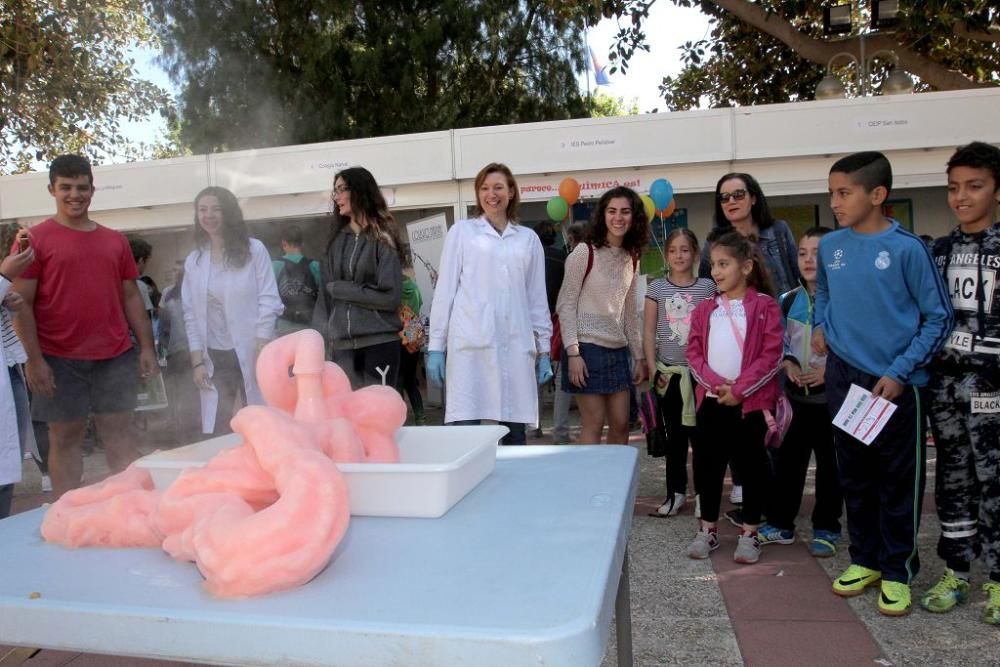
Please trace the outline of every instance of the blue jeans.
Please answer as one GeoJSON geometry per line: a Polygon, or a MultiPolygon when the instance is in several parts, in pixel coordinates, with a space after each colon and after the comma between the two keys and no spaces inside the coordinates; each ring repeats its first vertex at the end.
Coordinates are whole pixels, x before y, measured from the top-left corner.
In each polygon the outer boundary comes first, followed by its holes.
{"type": "MultiPolygon", "coordinates": [[[[508,428],[510,432],[501,439],[500,444],[505,446],[526,445],[526,425],[522,423],[504,422],[499,422],[499,424],[508,428]]],[[[482,420],[463,420],[459,421],[451,422],[447,425],[453,425],[457,426],[464,425],[480,425],[482,420]]]]}

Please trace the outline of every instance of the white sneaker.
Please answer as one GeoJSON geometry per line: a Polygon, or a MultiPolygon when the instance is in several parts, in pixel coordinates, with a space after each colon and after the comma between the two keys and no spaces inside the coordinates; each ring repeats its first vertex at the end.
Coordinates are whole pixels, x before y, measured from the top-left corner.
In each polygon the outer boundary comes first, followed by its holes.
{"type": "Polygon", "coordinates": [[[686,503],[686,498],[685,494],[675,493],[671,497],[667,498],[665,502],[657,509],[657,514],[661,516],[676,516],[685,505],[686,503]]]}
{"type": "Polygon", "coordinates": [[[730,503],[737,505],[742,504],[743,500],[743,494],[742,485],[733,485],[731,490],[730,497],[730,503]]]}
{"type": "Polygon", "coordinates": [[[43,493],[50,492],[52,491],[52,486],[50,478],[48,475],[42,475],[41,480],[41,489],[43,493]]]}

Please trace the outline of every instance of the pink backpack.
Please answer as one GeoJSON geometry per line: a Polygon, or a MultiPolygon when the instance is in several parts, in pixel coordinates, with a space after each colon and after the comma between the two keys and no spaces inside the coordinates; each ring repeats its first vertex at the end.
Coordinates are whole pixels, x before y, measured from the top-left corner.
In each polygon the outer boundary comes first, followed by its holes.
{"type": "MultiPolygon", "coordinates": [[[[780,447],[789,429],[793,415],[792,405],[784,393],[779,393],[774,412],[767,409],[763,410],[763,415],[768,428],[765,438],[765,446],[773,448],[780,447]]],[[[734,335],[741,350],[744,348],[744,338],[733,320],[728,297],[721,295],[722,303],[728,317],[734,335]]]]}

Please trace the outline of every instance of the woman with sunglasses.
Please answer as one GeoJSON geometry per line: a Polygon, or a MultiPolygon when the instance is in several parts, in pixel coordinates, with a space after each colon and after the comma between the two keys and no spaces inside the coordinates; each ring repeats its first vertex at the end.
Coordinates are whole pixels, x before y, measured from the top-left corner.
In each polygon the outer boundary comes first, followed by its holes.
{"type": "Polygon", "coordinates": [[[327,333],[332,352],[332,360],[342,367],[350,378],[354,388],[382,384],[395,388],[399,372],[401,347],[399,335],[402,325],[398,312],[402,301],[402,263],[407,251],[400,231],[372,174],[362,167],[350,167],[336,174],[332,193],[333,209],[330,235],[322,267],[323,299],[318,300],[314,321],[326,319],[327,333]]]}
{"type": "Polygon", "coordinates": [[[774,218],[759,184],[751,175],[744,173],[729,173],[720,178],[715,188],[715,208],[714,227],[702,249],[699,276],[711,278],[709,255],[711,243],[724,233],[734,230],[756,242],[763,255],[771,279],[779,296],[799,286],[800,276],[797,264],[797,245],[793,235],[786,222],[774,218]]]}

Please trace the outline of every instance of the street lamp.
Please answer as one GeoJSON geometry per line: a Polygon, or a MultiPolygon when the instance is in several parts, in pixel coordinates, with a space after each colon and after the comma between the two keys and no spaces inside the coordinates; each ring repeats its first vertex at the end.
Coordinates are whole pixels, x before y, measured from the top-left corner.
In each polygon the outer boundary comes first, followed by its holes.
{"type": "Polygon", "coordinates": [[[880,88],[881,94],[886,95],[905,94],[912,93],[914,89],[914,82],[908,74],[899,68],[897,55],[894,51],[887,49],[877,51],[867,58],[864,53],[864,36],[860,39],[861,49],[861,59],[848,52],[839,52],[833,55],[827,63],[826,74],[817,86],[814,98],[818,100],[838,99],[845,98],[847,91],[841,79],[833,74],[832,67],[837,58],[846,57],[856,65],[858,89],[863,97],[870,94],[869,81],[872,63],[879,55],[886,54],[892,57],[893,63],[892,69],[880,88]]]}

